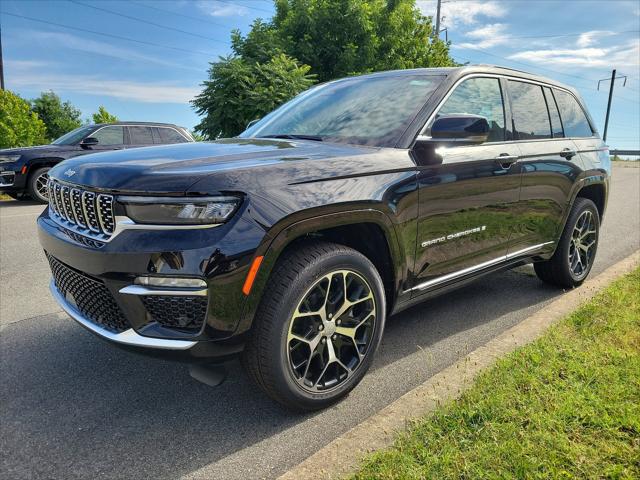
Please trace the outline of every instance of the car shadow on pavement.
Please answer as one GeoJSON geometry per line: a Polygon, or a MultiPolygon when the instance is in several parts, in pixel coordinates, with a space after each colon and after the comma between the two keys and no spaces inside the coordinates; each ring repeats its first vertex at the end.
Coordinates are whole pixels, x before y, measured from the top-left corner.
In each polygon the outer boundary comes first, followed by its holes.
{"type": "Polygon", "coordinates": [[[41,205],[44,209],[45,205],[36,201],[30,200],[22,200],[18,201],[14,200],[0,200],[0,209],[6,209],[4,210],[13,209],[19,209],[20,207],[41,205]]]}
{"type": "MultiPolygon", "coordinates": [[[[190,378],[184,365],[155,360],[121,351],[99,340],[62,315],[49,315],[19,322],[20,329],[10,326],[3,330],[1,340],[1,426],[2,470],[8,478],[76,478],[95,477],[118,478],[176,478],[305,422],[312,424],[312,420],[329,412],[301,415],[286,411],[264,396],[243,374],[238,364],[231,364],[228,380],[220,387],[211,388],[190,378]]],[[[526,310],[534,310],[561,293],[530,276],[509,271],[489,276],[464,288],[423,303],[389,319],[381,348],[371,372],[373,380],[367,380],[336,408],[345,413],[365,393],[378,374],[416,352],[434,352],[434,358],[397,396],[444,368],[463,355],[526,317],[526,310]],[[435,345],[457,338],[442,355],[435,345]],[[519,311],[521,315],[507,315],[519,311]]],[[[366,417],[384,405],[374,399],[365,404],[372,411],[360,411],[360,418],[366,417]]]]}

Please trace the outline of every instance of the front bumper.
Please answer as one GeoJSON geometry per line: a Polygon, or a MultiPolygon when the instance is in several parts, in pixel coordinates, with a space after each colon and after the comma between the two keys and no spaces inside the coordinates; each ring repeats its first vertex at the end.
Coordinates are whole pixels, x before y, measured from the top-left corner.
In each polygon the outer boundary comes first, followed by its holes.
{"type": "Polygon", "coordinates": [[[50,260],[72,272],[83,280],[99,284],[106,295],[111,296],[126,319],[125,327],[114,329],[112,324],[101,324],[87,314],[87,297],[94,294],[83,294],[86,285],[76,286],[76,295],[84,295],[83,304],[73,295],[69,296],[68,283],[58,275],[56,280],[64,285],[62,290],[52,281],[51,290],[54,298],[71,317],[93,333],[117,346],[138,352],[170,359],[192,361],[212,359],[225,359],[241,352],[244,344],[244,336],[235,334],[239,322],[243,315],[246,298],[242,293],[242,285],[255,250],[251,247],[253,240],[258,244],[264,233],[256,224],[239,216],[223,226],[209,229],[179,230],[126,230],[108,242],[97,246],[50,218],[46,209],[37,221],[40,242],[50,260]],[[179,297],[186,294],[178,290],[152,291],[134,284],[135,277],[149,275],[158,276],[199,278],[206,282],[207,288],[197,292],[187,292],[190,296],[206,294],[206,312],[201,328],[189,330],[157,321],[145,300],[159,294],[171,304],[171,296],[179,297]]]}
{"type": "Polygon", "coordinates": [[[4,164],[0,164],[0,191],[13,192],[18,192],[23,191],[26,187],[26,183],[27,175],[23,173],[21,166],[16,163],[6,163],[4,164]]]}

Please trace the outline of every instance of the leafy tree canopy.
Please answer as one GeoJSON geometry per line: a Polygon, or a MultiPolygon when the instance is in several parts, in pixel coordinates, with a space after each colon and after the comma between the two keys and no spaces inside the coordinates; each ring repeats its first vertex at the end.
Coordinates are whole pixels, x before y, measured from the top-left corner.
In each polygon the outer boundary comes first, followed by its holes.
{"type": "Polygon", "coordinates": [[[205,116],[200,124],[195,127],[196,131],[201,132],[209,138],[231,137],[236,135],[245,129],[248,122],[261,117],[300,92],[309,88],[315,80],[308,74],[310,66],[300,66],[291,58],[282,53],[263,63],[251,63],[240,57],[228,57],[212,64],[209,73],[210,79],[204,82],[204,90],[192,102],[196,109],[197,113],[205,116]]]}
{"type": "Polygon", "coordinates": [[[108,112],[105,107],[101,105],[96,113],[93,113],[92,117],[93,123],[97,124],[102,123],[114,123],[118,121],[118,118],[114,115],[108,112]]]}
{"type": "Polygon", "coordinates": [[[10,148],[14,147],[38,145],[46,143],[46,128],[44,123],[38,117],[38,115],[31,111],[29,103],[17,95],[7,90],[0,90],[0,148],[10,148]]]}
{"type": "Polygon", "coordinates": [[[447,43],[433,38],[431,18],[422,15],[413,0],[275,0],[276,13],[271,21],[256,20],[248,34],[243,37],[238,30],[232,33],[232,55],[212,64],[204,90],[193,102],[198,113],[205,116],[196,129],[212,138],[235,135],[241,132],[249,121],[259,118],[309,86],[313,80],[326,81],[346,76],[384,70],[426,67],[455,66],[447,43]],[[254,104],[245,104],[250,98],[254,99],[254,104]],[[260,95],[271,95],[267,99],[260,95]]]}
{"type": "Polygon", "coordinates": [[[47,138],[51,140],[55,139],[74,129],[79,127],[82,123],[80,118],[81,112],[68,101],[63,103],[58,95],[51,91],[47,92],[43,92],[38,98],[31,100],[31,108],[45,124],[47,131],[47,138]]]}

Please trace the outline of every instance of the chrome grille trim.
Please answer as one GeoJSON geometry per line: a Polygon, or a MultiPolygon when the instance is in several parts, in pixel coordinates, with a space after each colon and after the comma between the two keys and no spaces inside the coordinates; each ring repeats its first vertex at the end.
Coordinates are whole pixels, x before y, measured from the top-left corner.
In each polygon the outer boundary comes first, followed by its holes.
{"type": "Polygon", "coordinates": [[[78,187],[66,185],[56,180],[49,178],[49,188],[52,193],[49,200],[50,216],[60,224],[76,233],[102,241],[108,241],[115,230],[116,221],[113,207],[114,199],[113,195],[100,194],[78,187]]]}

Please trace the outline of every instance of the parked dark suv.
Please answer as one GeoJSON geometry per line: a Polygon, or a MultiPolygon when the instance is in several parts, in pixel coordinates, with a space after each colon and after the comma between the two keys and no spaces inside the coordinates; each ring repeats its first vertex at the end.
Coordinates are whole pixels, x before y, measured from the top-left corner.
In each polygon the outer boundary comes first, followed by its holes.
{"type": "Polygon", "coordinates": [[[23,199],[26,195],[42,203],[48,203],[47,182],[49,170],[58,163],[69,158],[91,153],[152,145],[194,142],[193,138],[187,130],[172,124],[140,122],[119,122],[112,124],[93,124],[80,127],[55,140],[49,145],[0,150],[0,192],[5,193],[16,199],[23,199]]]}
{"type": "Polygon", "coordinates": [[[53,270],[51,290],[57,301],[77,322],[104,339],[130,350],[198,363],[221,361],[240,355],[249,374],[272,398],[293,409],[319,409],[347,394],[365,375],[380,341],[387,316],[487,273],[532,262],[541,280],[567,289],[582,284],[593,264],[609,186],[610,158],[575,90],[552,80],[504,68],[476,66],[459,68],[394,71],[349,78],[315,86],[260,120],[237,138],[109,153],[70,160],[50,171],[50,206],[38,219],[40,240],[53,270]]]}

